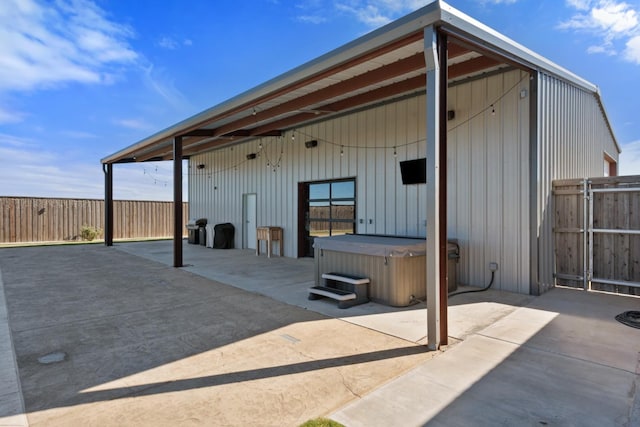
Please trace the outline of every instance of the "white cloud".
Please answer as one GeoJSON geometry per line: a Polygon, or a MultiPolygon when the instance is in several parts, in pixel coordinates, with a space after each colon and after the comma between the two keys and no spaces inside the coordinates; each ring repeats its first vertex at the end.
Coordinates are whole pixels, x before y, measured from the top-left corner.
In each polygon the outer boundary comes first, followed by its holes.
{"type": "Polygon", "coordinates": [[[618,171],[620,175],[640,175],[640,140],[633,142],[622,145],[622,152],[620,156],[619,163],[619,171],[618,171]]]}
{"type": "Polygon", "coordinates": [[[163,48],[171,50],[174,50],[178,48],[179,44],[176,40],[170,37],[166,36],[164,37],[163,37],[158,41],[158,45],[163,48]]]}
{"type": "Polygon", "coordinates": [[[171,50],[175,50],[182,46],[190,46],[194,43],[189,39],[183,39],[182,42],[176,40],[176,38],[168,36],[162,36],[157,43],[157,45],[165,49],[171,50]]]}
{"type": "MultiPolygon", "coordinates": [[[[50,197],[87,198],[104,199],[104,175],[100,164],[94,161],[69,163],[63,154],[45,150],[34,141],[5,134],[0,134],[0,196],[39,197],[50,197]]],[[[114,198],[119,199],[148,200],[172,200],[172,174],[170,161],[158,166],[150,163],[118,165],[114,165],[114,198]]],[[[183,192],[186,200],[187,190],[187,179],[185,175],[183,192]]]]}
{"type": "Polygon", "coordinates": [[[633,62],[640,65],[640,35],[633,37],[627,41],[625,51],[625,57],[628,61],[633,62]]]}
{"type": "Polygon", "coordinates": [[[324,17],[319,15],[301,15],[296,18],[298,21],[303,22],[315,24],[319,24],[323,23],[327,21],[327,18],[324,17]]]}
{"type": "Polygon", "coordinates": [[[485,3],[502,4],[514,4],[519,0],[484,0],[481,2],[485,3]]]}
{"type": "Polygon", "coordinates": [[[156,69],[153,64],[149,64],[147,67],[143,68],[143,80],[146,86],[159,95],[166,101],[174,107],[180,110],[190,109],[191,105],[180,91],[175,86],[172,78],[166,73],[165,69],[161,68],[156,69]]]}
{"type": "Polygon", "coordinates": [[[106,13],[90,0],[61,0],[54,2],[46,2],[39,0],[2,0],[0,4],[0,91],[15,91],[45,88],[69,82],[96,83],[104,83],[113,80],[114,66],[129,63],[134,63],[139,56],[129,45],[127,41],[134,33],[127,27],[110,20],[106,13]]]}
{"type": "Polygon", "coordinates": [[[587,52],[590,54],[594,54],[599,53],[604,54],[609,56],[613,56],[617,54],[617,53],[611,46],[599,45],[588,46],[587,52]]]}
{"type": "Polygon", "coordinates": [[[568,20],[559,24],[557,28],[590,33],[599,40],[596,44],[589,46],[588,53],[601,53],[609,55],[617,55],[620,51],[624,51],[623,57],[628,61],[640,63],[640,49],[636,48],[637,39],[640,35],[640,12],[631,5],[623,1],[609,0],[567,0],[567,5],[580,11],[568,20]],[[626,49],[622,49],[622,45],[626,45],[626,49]]]}
{"type": "Polygon", "coordinates": [[[150,124],[144,120],[140,119],[117,119],[112,122],[117,125],[130,129],[139,130],[150,130],[154,127],[150,124]]]}
{"type": "Polygon", "coordinates": [[[66,137],[72,138],[75,139],[93,139],[98,137],[98,135],[88,132],[82,131],[66,130],[68,131],[64,131],[60,132],[60,134],[66,137]]]}
{"type": "Polygon", "coordinates": [[[592,1],[593,0],[566,0],[566,3],[570,6],[579,10],[588,10],[592,1]]]}
{"type": "Polygon", "coordinates": [[[20,112],[5,109],[0,106],[0,124],[15,123],[20,122],[24,120],[25,114],[20,112]]]}
{"type": "Polygon", "coordinates": [[[354,15],[357,20],[371,27],[378,27],[384,25],[405,14],[421,8],[432,1],[430,0],[345,0],[336,2],[335,6],[338,11],[354,15]]]}

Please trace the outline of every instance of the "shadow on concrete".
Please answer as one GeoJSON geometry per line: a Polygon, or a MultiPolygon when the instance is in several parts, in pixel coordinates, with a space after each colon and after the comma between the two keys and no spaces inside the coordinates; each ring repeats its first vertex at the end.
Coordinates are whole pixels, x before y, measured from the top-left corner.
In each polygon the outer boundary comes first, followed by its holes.
{"type": "Polygon", "coordinates": [[[391,421],[405,425],[458,426],[531,425],[628,426],[640,425],[640,330],[627,327],[613,320],[615,315],[639,304],[638,298],[589,293],[575,290],[556,288],[468,338],[455,347],[333,415],[335,419],[353,427],[388,425],[391,421]],[[398,397],[397,404],[384,406],[384,402],[393,397],[398,397]],[[367,415],[376,410],[375,418],[367,415]]]}
{"type": "MultiPolygon", "coordinates": [[[[295,258],[256,256],[253,250],[243,249],[221,250],[185,243],[183,246],[185,269],[195,274],[282,302],[355,324],[416,343],[426,343],[427,320],[426,305],[423,301],[407,307],[392,307],[371,302],[346,309],[339,309],[335,301],[328,299],[308,301],[308,287],[315,285],[315,267],[313,258],[295,258]]],[[[531,296],[489,289],[488,291],[455,296],[449,300],[450,336],[462,339],[472,332],[485,327],[506,314],[531,300],[531,296]]],[[[115,247],[119,250],[170,266],[173,260],[171,242],[160,241],[120,244],[115,247]]],[[[479,289],[469,287],[459,289],[479,289]]]]}
{"type": "MultiPolygon", "coordinates": [[[[83,246],[11,248],[0,250],[0,263],[26,410],[31,421],[46,423],[58,418],[47,418],[47,410],[77,406],[80,412],[83,404],[244,383],[254,386],[257,381],[293,378],[290,388],[285,383],[277,394],[297,391],[295,387],[316,388],[316,395],[335,394],[335,398],[324,403],[309,398],[309,404],[299,412],[318,415],[343,404],[356,393],[363,393],[405,371],[426,357],[426,348],[333,319],[259,295],[209,280],[184,269],[176,269],[111,248],[93,245],[83,246]],[[65,353],[66,357],[59,363],[41,364],[42,356],[55,352],[65,353]],[[352,366],[353,377],[338,368],[352,366]],[[227,364],[231,371],[219,373],[227,364]],[[305,373],[312,376],[300,378],[305,373]]],[[[66,422],[97,422],[83,414],[66,422]]],[[[247,390],[235,390],[239,400],[247,390]]],[[[277,418],[293,415],[283,412],[277,418]]]]}
{"type": "Polygon", "coordinates": [[[296,363],[265,368],[247,370],[216,375],[209,375],[200,377],[144,384],[133,386],[94,391],[83,391],[66,404],[72,405],[137,396],[148,396],[154,394],[168,393],[212,387],[235,383],[239,383],[303,373],[307,372],[353,365],[419,354],[427,352],[427,348],[420,346],[412,346],[365,353],[350,356],[296,363]]]}

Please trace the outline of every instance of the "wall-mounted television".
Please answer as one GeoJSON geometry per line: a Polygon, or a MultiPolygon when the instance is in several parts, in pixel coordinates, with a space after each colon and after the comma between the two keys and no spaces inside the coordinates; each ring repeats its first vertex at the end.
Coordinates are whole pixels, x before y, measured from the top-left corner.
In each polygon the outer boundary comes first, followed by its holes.
{"type": "Polygon", "coordinates": [[[400,168],[403,185],[420,184],[426,183],[426,158],[419,158],[400,162],[400,168]]]}

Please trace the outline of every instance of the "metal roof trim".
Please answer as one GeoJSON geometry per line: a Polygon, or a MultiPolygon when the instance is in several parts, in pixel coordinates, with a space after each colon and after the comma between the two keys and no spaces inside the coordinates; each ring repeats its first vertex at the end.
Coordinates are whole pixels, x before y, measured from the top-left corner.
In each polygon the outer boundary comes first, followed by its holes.
{"type": "Polygon", "coordinates": [[[605,109],[597,86],[547,59],[440,0],[435,0],[422,8],[331,51],[223,102],[192,116],[102,159],[101,163],[115,163],[135,152],[162,142],[169,143],[170,139],[209,120],[217,115],[239,107],[263,96],[279,91],[296,82],[313,76],[407,36],[420,31],[430,25],[440,25],[445,31],[529,68],[554,75],[590,92],[594,93],[601,107],[615,142],[619,146],[605,109]]]}
{"type": "Polygon", "coordinates": [[[488,49],[533,69],[543,70],[548,73],[555,75],[587,90],[597,93],[598,87],[585,79],[549,60],[482,23],[441,1],[441,20],[444,28],[451,31],[455,36],[458,30],[462,32],[461,36],[465,36],[477,45],[488,49]]]}

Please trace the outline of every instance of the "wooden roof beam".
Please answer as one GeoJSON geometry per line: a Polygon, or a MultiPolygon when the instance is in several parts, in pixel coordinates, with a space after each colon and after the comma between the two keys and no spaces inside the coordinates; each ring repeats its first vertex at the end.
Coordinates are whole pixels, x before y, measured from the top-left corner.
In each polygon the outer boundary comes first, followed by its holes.
{"type": "Polygon", "coordinates": [[[448,43],[447,50],[447,55],[448,59],[452,59],[466,54],[472,52],[472,50],[466,47],[461,46],[457,44],[453,43],[449,41],[448,43]]]}
{"type": "Polygon", "coordinates": [[[367,87],[384,81],[425,67],[424,53],[419,53],[354,77],[289,101],[266,110],[261,111],[254,115],[227,124],[216,129],[215,135],[223,135],[238,129],[244,128],[258,121],[262,121],[285,114],[300,110],[331,98],[367,87]]]}
{"type": "Polygon", "coordinates": [[[482,56],[480,57],[474,58],[467,61],[452,65],[448,67],[448,78],[453,79],[485,70],[501,64],[502,62],[492,58],[482,56]]]}
{"type": "Polygon", "coordinates": [[[281,129],[288,128],[332,112],[340,112],[385,99],[415,90],[426,86],[426,75],[422,74],[421,75],[411,78],[342,100],[319,107],[315,110],[320,112],[319,114],[306,112],[291,116],[256,128],[252,130],[252,134],[261,134],[269,131],[274,128],[281,129]]]}
{"type": "Polygon", "coordinates": [[[251,109],[276,98],[304,87],[321,80],[376,58],[398,49],[402,47],[423,39],[423,32],[419,31],[381,47],[378,49],[349,60],[332,68],[291,84],[275,92],[270,93],[254,99],[251,101],[213,117],[202,121],[202,122],[191,127],[188,131],[200,128],[214,122],[231,116],[243,111],[251,109]]]}

